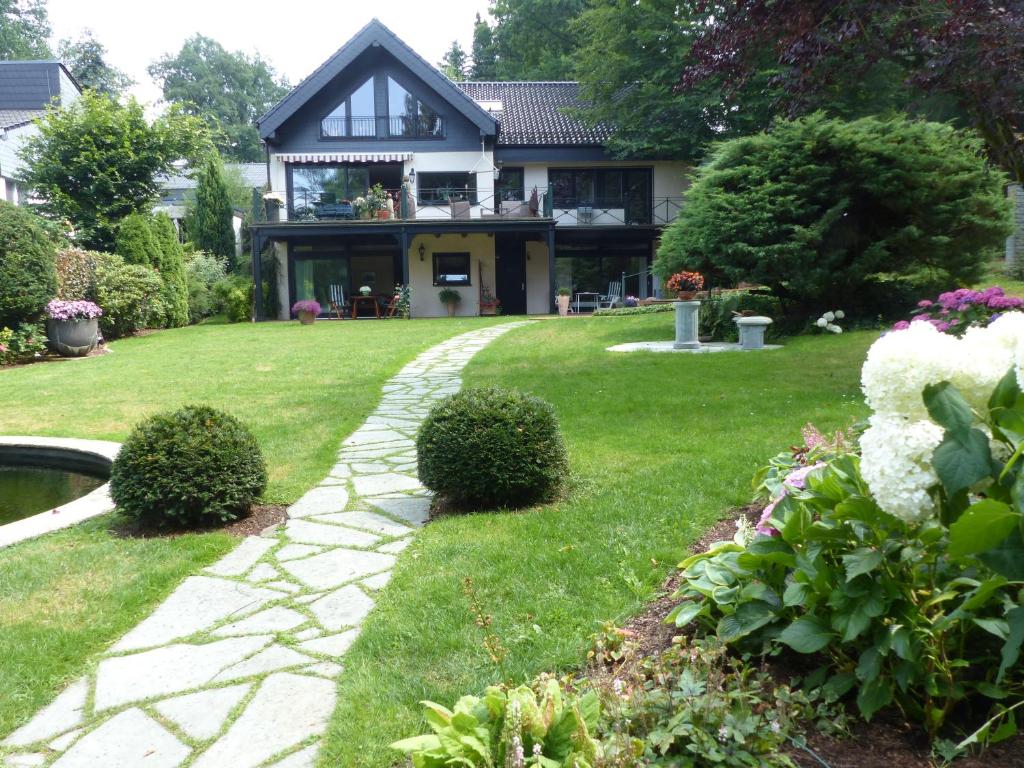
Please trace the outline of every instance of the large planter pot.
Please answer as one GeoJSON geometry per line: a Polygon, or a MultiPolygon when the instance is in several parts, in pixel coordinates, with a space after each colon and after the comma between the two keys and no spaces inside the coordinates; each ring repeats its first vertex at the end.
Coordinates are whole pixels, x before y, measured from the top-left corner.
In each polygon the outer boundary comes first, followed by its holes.
{"type": "Polygon", "coordinates": [[[450,302],[445,305],[446,307],[448,317],[454,317],[456,312],[457,304],[453,302],[450,302]]]}
{"type": "Polygon", "coordinates": [[[383,209],[376,212],[376,216],[378,220],[386,220],[391,218],[391,213],[388,209],[383,209]]]}
{"type": "Polygon", "coordinates": [[[316,315],[312,312],[308,311],[301,311],[296,314],[301,324],[305,325],[309,325],[314,323],[316,319],[316,315]]]}
{"type": "Polygon", "coordinates": [[[568,316],[571,297],[568,295],[558,295],[556,301],[559,315],[563,317],[568,316]]]}
{"type": "Polygon", "coordinates": [[[59,354],[68,357],[85,356],[94,349],[97,343],[99,336],[97,319],[51,320],[47,320],[47,332],[51,348],[59,354]]]}
{"type": "Polygon", "coordinates": [[[677,298],[681,301],[691,301],[695,298],[697,291],[678,291],[677,294],[677,298]]]}

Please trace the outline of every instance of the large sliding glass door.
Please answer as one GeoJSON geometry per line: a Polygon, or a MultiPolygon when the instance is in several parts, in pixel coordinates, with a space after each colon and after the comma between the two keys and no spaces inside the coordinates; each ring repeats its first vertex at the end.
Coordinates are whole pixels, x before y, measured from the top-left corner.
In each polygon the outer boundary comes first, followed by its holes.
{"type": "Polygon", "coordinates": [[[328,313],[331,301],[340,295],[339,291],[343,291],[346,298],[349,293],[349,259],[337,256],[335,257],[299,257],[294,260],[295,300],[314,299],[321,305],[323,315],[328,313]]]}

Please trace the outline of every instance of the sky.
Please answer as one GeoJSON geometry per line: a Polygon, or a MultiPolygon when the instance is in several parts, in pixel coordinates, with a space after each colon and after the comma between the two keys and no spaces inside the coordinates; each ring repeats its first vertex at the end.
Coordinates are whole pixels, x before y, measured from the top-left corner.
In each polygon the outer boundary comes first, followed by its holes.
{"type": "Polygon", "coordinates": [[[130,92],[142,102],[154,108],[162,95],[145,70],[149,64],[166,54],[177,54],[185,40],[198,32],[221,43],[227,49],[260,54],[294,85],[311,73],[375,15],[430,63],[437,63],[455,38],[469,51],[476,12],[486,16],[488,0],[392,0],[380,3],[342,1],[297,3],[284,0],[172,0],[165,2],[130,0],[48,0],[48,13],[53,32],[53,49],[62,38],[77,38],[87,27],[108,50],[108,62],[137,81],[130,92]]]}

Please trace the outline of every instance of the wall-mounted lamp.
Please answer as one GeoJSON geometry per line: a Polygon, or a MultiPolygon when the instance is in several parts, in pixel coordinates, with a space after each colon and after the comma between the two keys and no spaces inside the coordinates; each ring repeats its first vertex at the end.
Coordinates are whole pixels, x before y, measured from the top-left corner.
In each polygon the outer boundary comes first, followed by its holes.
{"type": "Polygon", "coordinates": [[[425,258],[425,254],[426,250],[425,246],[422,242],[419,246],[418,250],[420,261],[423,262],[425,258]]]}
{"type": "Polygon", "coordinates": [[[410,168],[408,176],[410,183],[414,185],[416,177],[416,172],[414,168],[410,168]]]}

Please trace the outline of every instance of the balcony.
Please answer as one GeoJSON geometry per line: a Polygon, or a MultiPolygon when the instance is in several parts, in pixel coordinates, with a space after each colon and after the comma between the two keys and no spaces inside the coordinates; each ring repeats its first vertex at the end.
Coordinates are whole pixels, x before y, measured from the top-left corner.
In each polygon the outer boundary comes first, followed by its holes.
{"type": "Polygon", "coordinates": [[[443,138],[445,134],[445,119],[438,115],[421,115],[419,116],[373,116],[331,117],[323,118],[321,122],[321,138],[351,138],[374,139],[407,138],[443,138]]]}

